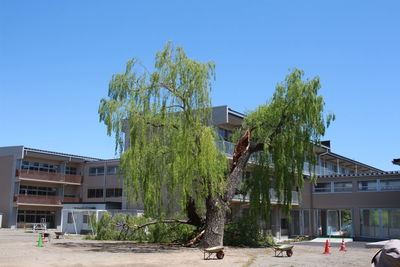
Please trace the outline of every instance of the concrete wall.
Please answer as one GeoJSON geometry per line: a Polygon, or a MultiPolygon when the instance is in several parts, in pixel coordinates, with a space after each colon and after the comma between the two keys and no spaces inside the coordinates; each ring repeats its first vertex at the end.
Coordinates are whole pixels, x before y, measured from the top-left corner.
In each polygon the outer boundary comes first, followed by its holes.
{"type": "Polygon", "coordinates": [[[13,181],[14,173],[15,169],[13,168],[14,164],[14,155],[10,155],[6,156],[0,156],[0,211],[3,215],[2,222],[2,227],[9,227],[11,222],[10,223],[12,213],[11,209],[13,198],[13,181]]]}

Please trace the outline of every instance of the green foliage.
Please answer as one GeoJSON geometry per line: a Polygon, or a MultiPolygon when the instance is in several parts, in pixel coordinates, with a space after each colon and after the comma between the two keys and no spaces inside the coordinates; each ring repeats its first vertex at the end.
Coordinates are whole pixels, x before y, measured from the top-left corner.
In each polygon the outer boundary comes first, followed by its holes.
{"type": "Polygon", "coordinates": [[[153,225],[149,227],[149,231],[150,235],[149,238],[149,242],[158,243],[184,243],[188,241],[194,237],[196,228],[193,226],[185,224],[165,224],[161,223],[159,224],[153,225]]]}
{"type": "Polygon", "coordinates": [[[211,124],[211,103],[209,95],[211,90],[211,81],[215,76],[214,70],[215,66],[213,62],[203,63],[188,58],[181,47],[174,48],[169,42],[163,50],[157,53],[154,72],[147,71],[136,58],[127,63],[125,72],[113,76],[109,86],[108,99],[102,99],[99,109],[100,120],[106,124],[109,135],[115,132],[117,148],[123,149],[122,132],[126,132],[126,136],[129,141],[129,148],[124,151],[121,156],[121,166],[124,172],[124,182],[128,197],[143,201],[146,212],[149,216],[160,217],[166,210],[170,213],[177,211],[176,203],[182,211],[189,198],[195,200],[198,209],[204,213],[204,198],[210,195],[222,195],[227,161],[225,155],[217,149],[215,142],[216,134],[211,124]]]}
{"type": "Polygon", "coordinates": [[[325,129],[335,117],[331,114],[324,116],[324,102],[322,96],[317,94],[320,87],[319,77],[309,80],[303,80],[304,72],[296,69],[287,75],[285,81],[277,85],[272,99],[264,105],[260,105],[254,112],[249,113],[242,128],[251,130],[251,142],[255,144],[262,144],[264,149],[256,154],[257,164],[254,169],[249,185],[250,195],[250,205],[254,211],[266,217],[269,211],[270,203],[270,188],[275,189],[277,195],[288,212],[292,198],[292,191],[303,187],[303,179],[304,162],[308,160],[311,179],[314,179],[315,167],[317,160],[314,147],[320,143],[320,137],[324,135],[325,129]]]}
{"type": "Polygon", "coordinates": [[[88,236],[87,239],[104,240],[127,240],[139,242],[166,243],[183,243],[194,237],[196,228],[190,225],[175,223],[171,224],[161,223],[155,224],[139,229],[135,230],[135,226],[137,226],[154,221],[154,220],[141,216],[138,217],[125,214],[119,214],[112,216],[108,213],[104,213],[98,221],[93,220],[93,229],[95,229],[95,236],[88,236]],[[130,229],[120,226],[125,224],[130,226],[130,229]]]}
{"type": "Polygon", "coordinates": [[[237,218],[232,222],[226,225],[224,235],[224,244],[232,246],[247,246],[252,247],[267,246],[271,246],[275,244],[274,238],[270,235],[265,235],[261,233],[258,221],[252,216],[242,216],[237,218]]]}
{"type": "MultiPolygon", "coordinates": [[[[228,202],[224,197],[232,195],[232,191],[238,187],[238,179],[228,176],[228,159],[216,146],[216,133],[212,125],[210,96],[212,81],[215,77],[215,66],[213,62],[204,63],[189,59],[181,47],[175,47],[169,42],[162,51],[158,52],[155,59],[154,71],[149,71],[136,58],[127,62],[125,72],[113,75],[109,85],[108,98],[101,100],[99,110],[100,120],[106,124],[108,135],[115,134],[116,142],[116,150],[122,151],[124,133],[128,145],[121,155],[120,167],[123,171],[126,197],[143,202],[146,214],[152,217],[159,218],[166,214],[171,215],[180,215],[184,210],[189,199],[194,200],[199,215],[205,215],[205,199],[216,196],[228,202]]],[[[257,161],[250,179],[244,189],[250,193],[250,204],[252,215],[260,215],[266,219],[271,205],[270,189],[274,189],[278,198],[287,212],[291,208],[292,191],[302,189],[304,162],[310,162],[309,170],[313,175],[317,159],[313,147],[319,144],[326,128],[334,118],[333,114],[324,115],[324,100],[318,93],[320,86],[319,78],[303,80],[304,71],[296,69],[287,75],[285,81],[277,85],[272,99],[249,114],[245,119],[240,132],[234,133],[233,140],[237,140],[246,129],[250,131],[251,152],[257,161]]],[[[97,235],[103,238],[115,238],[114,228],[105,224],[98,230],[97,235]]],[[[168,231],[164,226],[157,226],[152,233],[154,240],[163,240],[168,231]]],[[[250,244],[255,236],[255,225],[251,225],[249,235],[244,237],[250,244]]],[[[235,174],[240,174],[246,168],[246,164],[240,168],[235,174]]]]}

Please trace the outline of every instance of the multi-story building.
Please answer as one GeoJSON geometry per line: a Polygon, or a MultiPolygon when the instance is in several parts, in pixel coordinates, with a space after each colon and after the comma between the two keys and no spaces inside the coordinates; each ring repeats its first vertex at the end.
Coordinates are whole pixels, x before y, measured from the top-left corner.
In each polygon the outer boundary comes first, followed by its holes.
{"type": "MultiPolygon", "coordinates": [[[[319,147],[314,147],[318,157],[316,171],[317,179],[316,183],[310,181],[307,162],[304,167],[305,184],[301,192],[292,191],[292,210],[288,217],[282,210],[273,190],[270,191],[272,208],[270,219],[266,226],[269,232],[277,237],[302,235],[315,236],[350,236],[358,238],[400,238],[400,171],[387,172],[337,154],[331,151],[330,142],[326,141],[319,147]]],[[[217,107],[218,113],[214,112],[214,117],[219,118],[217,122],[219,134],[223,139],[228,140],[233,128],[241,125],[244,115],[224,107],[217,107]]],[[[238,195],[233,199],[232,210],[237,213],[241,211],[249,200],[247,196],[238,195]]],[[[232,157],[234,144],[223,140],[221,146],[225,151],[228,157],[232,157]]],[[[400,165],[400,159],[394,159],[393,163],[400,165]]]]}
{"type": "MultiPolygon", "coordinates": [[[[266,230],[277,237],[299,235],[321,236],[334,235],[373,238],[389,238],[400,237],[400,172],[387,172],[331,152],[330,142],[323,142],[322,146],[314,148],[319,158],[316,168],[317,184],[310,183],[307,162],[304,169],[306,181],[302,192],[297,192],[294,187],[292,194],[292,210],[289,216],[280,209],[280,202],[271,189],[271,218],[265,226],[266,230]]],[[[142,208],[139,204],[129,203],[123,193],[123,179],[118,174],[119,159],[106,160],[28,148],[21,146],[0,148],[0,213],[3,213],[3,227],[22,227],[27,224],[39,223],[44,217],[48,227],[57,228],[63,224],[72,224],[74,219],[68,211],[88,209],[127,210],[137,215],[142,208]],[[67,214],[62,212],[63,207],[67,214]]],[[[213,119],[221,139],[219,146],[231,160],[234,146],[229,140],[233,130],[242,124],[244,115],[225,106],[213,107],[213,119]]],[[[248,196],[236,195],[232,201],[232,213],[238,214],[248,206],[248,196]]],[[[246,176],[251,179],[251,170],[254,162],[250,162],[246,176]]],[[[129,140],[125,139],[125,147],[129,145],[129,140]]],[[[83,217],[83,223],[87,223],[87,217],[83,217]]],[[[392,163],[400,163],[399,158],[392,163]]]]}
{"type": "Polygon", "coordinates": [[[63,202],[81,202],[82,173],[87,162],[94,161],[98,161],[98,159],[28,148],[21,146],[14,147],[4,147],[0,148],[0,210],[3,214],[3,226],[10,227],[20,227],[29,222],[40,222],[41,218],[45,219],[49,227],[55,227],[60,224],[61,210],[63,206],[63,202]]]}

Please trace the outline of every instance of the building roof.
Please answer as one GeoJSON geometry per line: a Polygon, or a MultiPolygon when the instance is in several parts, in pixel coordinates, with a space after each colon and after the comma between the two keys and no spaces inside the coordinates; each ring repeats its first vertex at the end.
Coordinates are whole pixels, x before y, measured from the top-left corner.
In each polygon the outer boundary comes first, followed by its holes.
{"type": "Polygon", "coordinates": [[[44,150],[39,149],[31,148],[24,147],[24,150],[29,153],[30,152],[38,153],[43,154],[54,156],[57,156],[70,158],[82,160],[87,161],[99,161],[103,159],[83,156],[71,154],[56,152],[44,150]]]}
{"type": "Polygon", "coordinates": [[[379,169],[352,159],[346,157],[332,152],[328,148],[327,154],[324,155],[325,158],[330,157],[333,162],[338,159],[341,160],[342,160],[342,162],[341,166],[348,167],[353,165],[357,165],[360,171],[364,170],[365,173],[365,171],[370,172],[384,172],[383,170],[379,169]],[[343,164],[343,161],[347,162],[347,164],[343,164]]]}
{"type": "Polygon", "coordinates": [[[400,176],[400,171],[382,171],[380,172],[372,172],[364,173],[346,174],[340,174],[322,175],[318,175],[317,178],[337,178],[356,177],[368,177],[381,176],[386,175],[384,176],[391,175],[400,176]]]}

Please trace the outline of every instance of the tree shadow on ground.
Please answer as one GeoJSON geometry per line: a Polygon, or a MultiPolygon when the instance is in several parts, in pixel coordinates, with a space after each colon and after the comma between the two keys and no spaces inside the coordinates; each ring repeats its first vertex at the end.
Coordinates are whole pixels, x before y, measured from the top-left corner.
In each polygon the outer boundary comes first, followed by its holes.
{"type": "Polygon", "coordinates": [[[85,250],[86,251],[100,252],[121,253],[168,253],[178,251],[183,248],[177,245],[159,244],[138,243],[130,242],[83,242],[71,242],[67,241],[60,243],[54,243],[53,245],[57,247],[85,250]]]}

